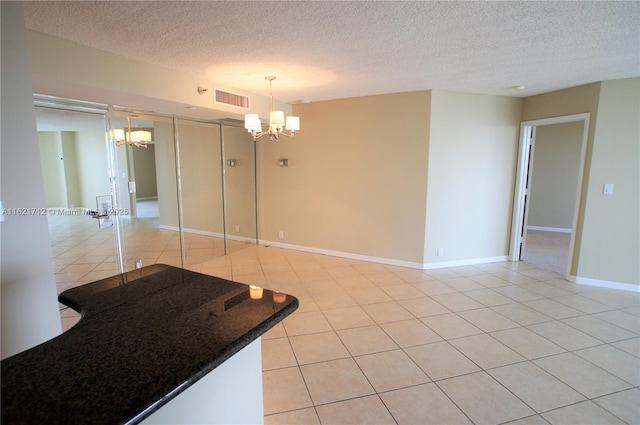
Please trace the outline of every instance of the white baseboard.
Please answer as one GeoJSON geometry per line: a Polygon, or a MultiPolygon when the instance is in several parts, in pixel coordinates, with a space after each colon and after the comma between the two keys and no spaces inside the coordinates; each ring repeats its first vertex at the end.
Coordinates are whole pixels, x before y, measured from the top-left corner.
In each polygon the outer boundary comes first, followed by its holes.
{"type": "Polygon", "coordinates": [[[260,240],[259,243],[264,245],[299,251],[328,255],[338,257],[358,260],[397,266],[418,269],[422,269],[423,264],[419,263],[410,262],[379,257],[369,256],[351,253],[304,246],[295,245],[263,240],[260,240]]]}
{"type": "Polygon", "coordinates": [[[636,284],[602,280],[596,279],[573,276],[569,276],[567,279],[577,284],[597,287],[613,289],[628,291],[633,292],[640,292],[640,285],[636,284]]]}
{"type": "Polygon", "coordinates": [[[498,256],[494,257],[489,257],[452,261],[429,263],[425,263],[422,268],[426,270],[431,269],[445,268],[454,267],[467,266],[491,263],[509,261],[507,256],[498,256]]]}
{"type": "Polygon", "coordinates": [[[260,240],[260,244],[299,251],[328,255],[338,257],[384,264],[423,270],[452,267],[474,265],[508,261],[508,256],[503,256],[473,259],[446,262],[432,263],[418,263],[364,255],[303,246],[287,244],[279,242],[260,240]]]}
{"type": "Polygon", "coordinates": [[[527,230],[542,231],[550,232],[565,233],[572,233],[572,229],[570,228],[557,228],[553,227],[533,226],[527,226],[527,230]]]}
{"type": "MultiPolygon", "coordinates": [[[[224,238],[225,234],[217,232],[205,231],[197,229],[184,228],[183,230],[185,233],[194,234],[213,237],[224,238]]],[[[227,234],[227,239],[236,241],[245,242],[255,243],[255,239],[229,234],[227,234]]],[[[159,228],[166,230],[179,231],[179,227],[175,226],[159,225],[159,228]]]]}
{"type": "Polygon", "coordinates": [[[255,238],[251,238],[233,235],[231,234],[227,234],[227,239],[228,239],[241,242],[245,242],[253,244],[256,244],[256,240],[255,238]]]}
{"type": "MultiPolygon", "coordinates": [[[[186,233],[208,236],[222,238],[224,237],[224,234],[222,233],[207,231],[196,229],[185,228],[182,230],[186,233]]],[[[159,225],[160,229],[176,231],[180,230],[178,226],[159,225]]]]}

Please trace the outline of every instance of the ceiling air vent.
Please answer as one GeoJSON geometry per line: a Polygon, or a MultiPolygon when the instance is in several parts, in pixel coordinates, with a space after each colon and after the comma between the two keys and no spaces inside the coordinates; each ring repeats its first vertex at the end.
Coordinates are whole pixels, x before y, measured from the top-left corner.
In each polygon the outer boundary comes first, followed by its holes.
{"type": "Polygon", "coordinates": [[[215,95],[214,99],[215,103],[222,104],[229,106],[240,108],[248,110],[249,108],[249,97],[247,96],[220,90],[215,88],[215,95]]]}

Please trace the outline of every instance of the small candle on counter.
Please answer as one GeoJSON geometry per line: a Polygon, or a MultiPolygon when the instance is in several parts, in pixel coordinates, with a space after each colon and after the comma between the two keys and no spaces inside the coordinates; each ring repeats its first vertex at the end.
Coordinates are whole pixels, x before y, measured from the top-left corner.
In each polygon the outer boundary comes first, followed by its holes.
{"type": "Polygon", "coordinates": [[[253,299],[261,299],[263,296],[263,288],[258,286],[250,285],[250,298],[253,299]]]}
{"type": "Polygon", "coordinates": [[[275,291],[273,293],[273,301],[276,303],[284,303],[286,300],[286,294],[275,291]]]}

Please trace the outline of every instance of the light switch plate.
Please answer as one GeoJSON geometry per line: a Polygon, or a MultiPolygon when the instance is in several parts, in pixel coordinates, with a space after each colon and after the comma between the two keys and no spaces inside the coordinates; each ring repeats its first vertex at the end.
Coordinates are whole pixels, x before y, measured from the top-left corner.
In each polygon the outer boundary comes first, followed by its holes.
{"type": "Polygon", "coordinates": [[[614,184],[610,183],[605,183],[603,187],[603,194],[606,195],[612,195],[613,193],[614,188],[614,184]]]}

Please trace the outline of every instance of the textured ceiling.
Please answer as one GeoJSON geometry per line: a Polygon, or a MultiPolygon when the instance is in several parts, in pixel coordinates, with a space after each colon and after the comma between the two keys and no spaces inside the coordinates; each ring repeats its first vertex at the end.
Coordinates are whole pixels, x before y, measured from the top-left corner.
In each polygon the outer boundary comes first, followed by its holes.
{"type": "Polygon", "coordinates": [[[217,83],[262,94],[269,93],[265,75],[278,75],[274,85],[274,97],[290,103],[304,99],[315,101],[396,92],[432,89],[512,96],[527,96],[597,81],[640,76],[640,2],[509,2],[353,1],[344,2],[197,1],[116,1],[44,2],[26,1],[24,7],[27,28],[92,47],[209,79],[217,83]],[[513,86],[525,86],[524,90],[514,90],[513,86]]]}

